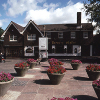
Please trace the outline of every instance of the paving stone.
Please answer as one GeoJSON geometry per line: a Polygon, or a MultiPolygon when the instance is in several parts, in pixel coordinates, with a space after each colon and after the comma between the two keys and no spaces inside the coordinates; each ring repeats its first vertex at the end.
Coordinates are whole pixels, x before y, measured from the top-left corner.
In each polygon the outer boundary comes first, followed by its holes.
{"type": "MultiPolygon", "coordinates": [[[[19,77],[15,76],[14,82],[13,80],[12,85],[5,96],[1,97],[0,96],[0,100],[50,100],[54,97],[60,98],[71,97],[78,98],[78,100],[97,100],[97,97],[94,90],[92,86],[92,80],[91,82],[88,78],[87,72],[86,74],[85,67],[89,64],[87,63],[83,63],[78,70],[73,70],[70,63],[65,61],[63,66],[66,68],[66,72],[67,71],[65,75],[61,81],[62,82],[58,85],[52,85],[48,77],[46,72],[47,68],[49,65],[48,61],[45,62],[41,62],[41,64],[36,66],[32,69],[29,69],[27,73],[24,77],[19,77]],[[16,97],[13,98],[13,94],[15,95],[16,93],[16,97]]],[[[0,66],[0,71],[5,71],[7,74],[8,72],[11,73],[13,75],[17,74],[16,73],[16,71],[14,69],[14,65],[15,63],[20,61],[20,59],[15,60],[11,59],[6,59],[6,63],[1,63],[0,66]]]]}
{"type": "Polygon", "coordinates": [[[7,91],[7,95],[6,93],[3,97],[0,97],[0,100],[16,100],[18,97],[19,96],[21,95],[21,92],[15,91],[9,91],[11,90],[7,91]]]}

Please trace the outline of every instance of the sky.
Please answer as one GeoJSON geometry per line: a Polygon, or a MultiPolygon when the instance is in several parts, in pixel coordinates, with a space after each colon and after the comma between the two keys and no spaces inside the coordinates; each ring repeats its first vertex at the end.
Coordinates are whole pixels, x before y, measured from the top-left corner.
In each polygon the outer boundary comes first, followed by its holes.
{"type": "MultiPolygon", "coordinates": [[[[77,12],[82,12],[81,21],[83,23],[87,23],[87,18],[91,17],[90,16],[86,16],[84,11],[80,9],[83,7],[83,2],[87,1],[86,2],[88,3],[88,0],[58,0],[0,0],[0,27],[5,30],[10,23],[12,21],[20,25],[25,27],[30,20],[33,20],[37,25],[46,24],[55,24],[72,23],[77,23],[77,12]]],[[[95,32],[94,33],[95,35],[95,32]]]]}

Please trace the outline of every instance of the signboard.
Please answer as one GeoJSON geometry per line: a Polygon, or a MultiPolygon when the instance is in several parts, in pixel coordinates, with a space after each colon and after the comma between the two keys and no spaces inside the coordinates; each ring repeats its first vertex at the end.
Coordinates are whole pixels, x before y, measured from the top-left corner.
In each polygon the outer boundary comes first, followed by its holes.
{"type": "Polygon", "coordinates": [[[34,47],[32,46],[25,46],[24,51],[24,55],[27,56],[34,56],[34,47]]]}
{"type": "Polygon", "coordinates": [[[48,38],[46,37],[40,37],[39,40],[39,50],[48,50],[48,38]]]}

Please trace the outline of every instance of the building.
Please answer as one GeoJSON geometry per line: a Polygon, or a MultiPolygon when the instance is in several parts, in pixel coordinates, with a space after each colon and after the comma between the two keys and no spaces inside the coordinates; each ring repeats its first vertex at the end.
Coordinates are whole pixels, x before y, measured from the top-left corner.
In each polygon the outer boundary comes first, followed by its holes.
{"type": "Polygon", "coordinates": [[[39,56],[39,37],[48,37],[48,56],[51,57],[56,57],[79,56],[92,56],[92,52],[93,48],[92,43],[93,45],[93,28],[92,23],[81,23],[81,12],[77,12],[77,23],[69,24],[55,24],[39,25],[35,24],[31,19],[25,27],[23,27],[12,21],[10,23],[4,32],[1,37],[4,37],[4,41],[3,45],[4,49],[4,53],[6,58],[21,57],[31,57],[38,58],[39,56]]]}

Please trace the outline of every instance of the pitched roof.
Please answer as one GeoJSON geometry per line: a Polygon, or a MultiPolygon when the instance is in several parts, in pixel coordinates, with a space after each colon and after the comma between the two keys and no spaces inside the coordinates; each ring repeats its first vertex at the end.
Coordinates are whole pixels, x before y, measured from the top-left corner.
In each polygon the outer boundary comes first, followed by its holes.
{"type": "Polygon", "coordinates": [[[21,33],[23,31],[25,27],[23,27],[20,25],[12,21],[11,21],[21,33]]]}
{"type": "Polygon", "coordinates": [[[25,28],[23,27],[20,25],[19,25],[16,23],[12,21],[10,23],[4,32],[1,37],[4,37],[5,34],[11,25],[12,25],[17,29],[19,33],[25,28]]]}
{"type": "MultiPolygon", "coordinates": [[[[78,29],[77,28],[77,24],[73,23],[75,24],[49,24],[45,25],[45,31],[61,31],[74,30],[80,30],[78,29]]],[[[81,22],[82,26],[81,30],[93,30],[93,27],[91,23],[82,23],[81,22]]],[[[44,25],[38,25],[39,29],[42,31],[44,31],[44,25]]]]}
{"type": "MultiPolygon", "coordinates": [[[[92,23],[81,23],[82,27],[83,28],[77,28],[77,23],[73,23],[69,24],[46,24],[45,27],[45,31],[65,31],[69,30],[67,31],[72,30],[93,30],[93,28],[92,23]]],[[[6,29],[2,36],[5,35],[6,31],[7,31],[11,24],[13,24],[17,30],[18,30],[20,34],[24,34],[23,33],[31,22],[35,27],[41,34],[41,36],[43,36],[42,32],[44,31],[44,25],[38,25],[33,21],[31,19],[25,27],[23,27],[20,25],[12,21],[11,22],[6,29]]]]}
{"type": "Polygon", "coordinates": [[[42,37],[44,37],[42,33],[38,27],[38,25],[33,21],[31,19],[25,27],[23,31],[22,30],[22,34],[23,34],[25,30],[26,30],[30,23],[32,23],[35,28],[39,31],[42,37]]]}

